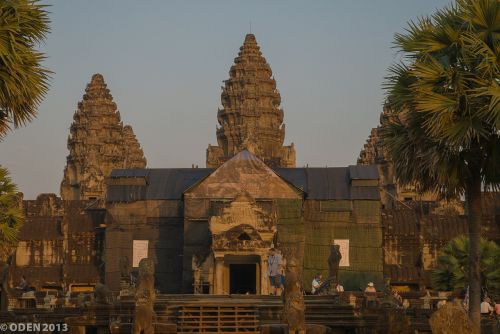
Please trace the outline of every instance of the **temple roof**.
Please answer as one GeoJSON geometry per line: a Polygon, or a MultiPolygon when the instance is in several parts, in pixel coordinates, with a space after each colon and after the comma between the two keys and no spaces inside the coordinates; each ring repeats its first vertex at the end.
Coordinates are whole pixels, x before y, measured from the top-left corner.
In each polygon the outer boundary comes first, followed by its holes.
{"type": "MultiPolygon", "coordinates": [[[[130,202],[140,200],[182,200],[184,192],[198,182],[212,174],[217,169],[207,168],[167,168],[163,169],[116,169],[112,171],[108,182],[107,195],[107,202],[130,202]]],[[[306,193],[306,199],[325,200],[380,200],[378,185],[363,186],[353,185],[353,180],[378,180],[378,173],[375,165],[360,165],[359,166],[312,168],[277,168],[273,169],[280,177],[306,193]]]]}
{"type": "Polygon", "coordinates": [[[378,180],[378,174],[376,166],[366,165],[364,166],[332,167],[316,168],[278,168],[274,170],[282,177],[304,191],[307,194],[306,199],[325,200],[358,200],[362,199],[373,200],[379,200],[380,196],[378,186],[356,186],[352,184],[352,180],[358,179],[362,176],[362,180],[378,180]]]}

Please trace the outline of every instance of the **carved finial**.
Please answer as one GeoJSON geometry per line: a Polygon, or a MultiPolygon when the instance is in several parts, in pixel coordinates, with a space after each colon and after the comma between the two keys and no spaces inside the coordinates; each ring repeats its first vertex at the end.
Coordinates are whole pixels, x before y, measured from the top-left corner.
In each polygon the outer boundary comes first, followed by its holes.
{"type": "Polygon", "coordinates": [[[250,33],[246,35],[245,38],[244,44],[249,43],[256,43],[256,39],[254,34],[250,33]]]}
{"type": "Polygon", "coordinates": [[[103,74],[97,73],[92,76],[90,84],[92,85],[99,84],[104,84],[104,79],[102,75],[103,74]]]}

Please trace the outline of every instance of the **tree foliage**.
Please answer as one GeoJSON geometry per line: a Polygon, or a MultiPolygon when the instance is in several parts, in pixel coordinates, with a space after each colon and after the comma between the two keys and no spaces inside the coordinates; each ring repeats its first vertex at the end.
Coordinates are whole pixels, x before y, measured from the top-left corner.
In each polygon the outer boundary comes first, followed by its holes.
{"type": "Polygon", "coordinates": [[[18,232],[24,222],[24,218],[17,193],[17,188],[15,184],[13,184],[8,172],[7,169],[0,166],[0,260],[5,261],[12,251],[12,247],[16,244],[18,232]]]}
{"type": "Polygon", "coordinates": [[[48,89],[48,83],[50,71],[41,65],[46,56],[35,48],[43,42],[49,30],[49,18],[45,6],[33,0],[1,0],[0,5],[0,140],[12,127],[16,128],[25,124],[30,121],[36,116],[37,108],[48,89]]]}
{"type": "MultiPolygon", "coordinates": [[[[468,268],[469,240],[466,236],[460,236],[449,242],[440,252],[437,261],[437,265],[432,275],[433,286],[437,289],[443,291],[448,291],[459,288],[464,288],[467,286],[468,268]]],[[[480,247],[481,251],[480,261],[481,273],[481,286],[485,287],[490,294],[494,294],[500,291],[500,248],[495,242],[481,239],[480,247]]]]}
{"type": "Polygon", "coordinates": [[[395,35],[395,45],[402,57],[401,61],[390,67],[385,86],[387,90],[387,102],[392,112],[382,130],[383,141],[393,159],[396,175],[402,184],[416,184],[423,191],[431,190],[446,196],[456,196],[465,193],[466,181],[471,175],[473,170],[480,170],[482,184],[495,188],[499,186],[500,174],[500,2],[493,0],[458,0],[455,6],[436,11],[434,15],[411,22],[405,33],[395,35]]]}

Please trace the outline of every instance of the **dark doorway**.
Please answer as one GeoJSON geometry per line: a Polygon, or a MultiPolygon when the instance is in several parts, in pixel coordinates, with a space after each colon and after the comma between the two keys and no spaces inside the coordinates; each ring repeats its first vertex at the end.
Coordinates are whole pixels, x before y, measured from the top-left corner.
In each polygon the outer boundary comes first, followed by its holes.
{"type": "Polygon", "coordinates": [[[230,264],[230,294],[256,294],[256,264],[230,264]]]}

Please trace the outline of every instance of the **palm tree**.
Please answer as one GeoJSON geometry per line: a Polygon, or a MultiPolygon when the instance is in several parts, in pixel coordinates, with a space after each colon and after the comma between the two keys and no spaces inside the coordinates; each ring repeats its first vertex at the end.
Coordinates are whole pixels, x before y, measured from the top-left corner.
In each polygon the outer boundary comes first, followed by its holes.
{"type": "Polygon", "coordinates": [[[45,58],[44,54],[34,48],[42,42],[49,31],[49,22],[48,13],[45,9],[46,6],[40,4],[35,0],[1,0],[0,5],[0,140],[12,127],[16,128],[32,120],[36,114],[37,107],[47,91],[50,72],[40,64],[45,58]]]}
{"type": "MultiPolygon", "coordinates": [[[[469,244],[469,239],[465,236],[460,236],[450,241],[440,252],[437,260],[437,264],[432,274],[433,287],[443,291],[448,291],[459,288],[465,288],[467,285],[466,279],[468,270],[469,244]]],[[[500,247],[494,242],[482,238],[480,243],[481,255],[480,259],[481,277],[481,286],[485,287],[486,291],[490,294],[496,295],[500,290],[500,247]]]]}
{"type": "Polygon", "coordinates": [[[0,261],[6,262],[8,257],[11,253],[17,241],[17,234],[22,225],[24,220],[17,193],[17,188],[15,184],[13,184],[8,172],[7,169],[0,167],[0,261]]]}
{"type": "Polygon", "coordinates": [[[1,290],[0,297],[0,311],[7,311],[7,306],[8,302],[7,295],[9,290],[8,281],[8,275],[10,262],[9,258],[13,251],[17,241],[17,235],[24,221],[24,217],[20,205],[16,185],[12,183],[8,171],[0,166],[0,265],[0,286],[1,290]]]}
{"type": "Polygon", "coordinates": [[[500,2],[496,0],[458,0],[453,6],[440,10],[431,16],[421,18],[416,22],[410,22],[406,33],[395,35],[395,45],[402,55],[402,60],[390,67],[385,87],[387,91],[387,103],[392,112],[382,126],[382,138],[393,161],[395,173],[402,184],[415,184],[422,191],[434,191],[444,197],[466,196],[470,244],[469,253],[469,273],[470,299],[469,316],[475,329],[479,334],[480,322],[480,242],[482,211],[481,204],[481,188],[498,189],[500,177],[500,24],[500,2]]]}

